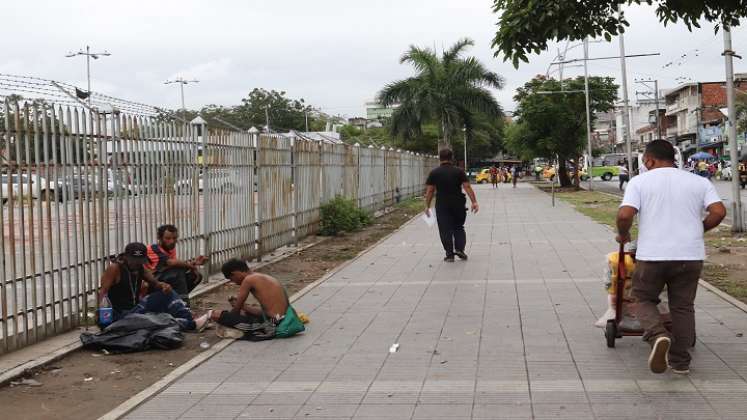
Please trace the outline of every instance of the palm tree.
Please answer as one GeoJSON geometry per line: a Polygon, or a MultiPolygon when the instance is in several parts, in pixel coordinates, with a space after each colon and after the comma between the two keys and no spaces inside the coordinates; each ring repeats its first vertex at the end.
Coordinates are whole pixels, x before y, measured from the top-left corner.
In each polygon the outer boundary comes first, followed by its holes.
{"type": "Polygon", "coordinates": [[[477,123],[476,116],[480,114],[496,118],[502,115],[501,107],[487,88],[501,89],[504,83],[503,78],[497,74],[490,71],[474,57],[463,58],[462,54],[467,47],[475,45],[472,40],[466,38],[461,40],[442,53],[440,59],[435,50],[412,46],[401,56],[400,63],[410,63],[417,72],[416,76],[387,84],[378,95],[378,101],[385,106],[399,105],[392,116],[390,127],[393,135],[402,135],[407,139],[421,134],[423,124],[433,123],[438,124],[442,141],[438,148],[449,147],[449,137],[464,127],[469,138],[477,123]]]}

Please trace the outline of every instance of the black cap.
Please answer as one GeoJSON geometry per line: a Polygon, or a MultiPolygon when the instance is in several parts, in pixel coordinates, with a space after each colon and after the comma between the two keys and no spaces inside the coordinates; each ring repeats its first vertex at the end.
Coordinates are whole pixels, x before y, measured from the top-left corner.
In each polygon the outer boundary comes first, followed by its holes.
{"type": "Polygon", "coordinates": [[[124,255],[128,257],[136,259],[141,259],[144,263],[147,259],[147,247],[142,243],[136,242],[127,244],[124,250],[124,255]]]}

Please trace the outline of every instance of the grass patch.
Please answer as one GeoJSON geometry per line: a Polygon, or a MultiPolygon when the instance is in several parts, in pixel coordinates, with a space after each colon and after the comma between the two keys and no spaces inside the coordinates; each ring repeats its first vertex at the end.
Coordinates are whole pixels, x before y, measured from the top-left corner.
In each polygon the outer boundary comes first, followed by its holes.
{"type": "Polygon", "coordinates": [[[747,302],[747,281],[734,279],[730,274],[730,271],[728,267],[716,264],[705,263],[703,271],[702,278],[712,285],[743,302],[747,302]]]}

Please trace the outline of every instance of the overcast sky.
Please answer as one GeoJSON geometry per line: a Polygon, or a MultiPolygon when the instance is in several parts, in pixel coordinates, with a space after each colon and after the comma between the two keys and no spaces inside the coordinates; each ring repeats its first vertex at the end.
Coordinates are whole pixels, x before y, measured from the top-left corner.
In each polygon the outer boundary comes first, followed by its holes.
{"type": "MultiPolygon", "coordinates": [[[[180,106],[177,85],[164,86],[163,81],[179,76],[200,79],[200,83],[186,87],[187,106],[195,109],[207,104],[235,105],[254,87],[287,91],[289,96],[303,99],[329,113],[351,116],[364,114],[364,105],[385,83],[412,75],[412,70],[397,61],[410,44],[442,49],[462,37],[472,38],[477,44],[470,52],[506,79],[506,88],[495,94],[506,110],[512,110],[514,90],[536,74],[545,73],[557,50],[532,57],[517,70],[493,55],[490,46],[498,17],[491,12],[491,0],[327,0],[165,1],[161,0],[114,2],[67,0],[44,1],[26,0],[0,2],[2,45],[0,72],[54,79],[85,87],[85,69],[83,57],[65,58],[65,54],[90,44],[95,51],[106,49],[113,55],[92,63],[92,90],[123,98],[173,108],[180,106]]],[[[661,88],[675,87],[679,76],[697,80],[724,80],[722,34],[715,35],[710,24],[690,34],[683,25],[661,27],[650,7],[637,7],[626,10],[631,24],[625,39],[628,54],[660,52],[661,56],[628,60],[631,97],[644,87],[633,85],[634,78],[659,78],[661,88]]],[[[620,77],[619,61],[590,62],[590,73],[620,77]]],[[[591,45],[591,57],[617,55],[618,41],[591,45]]],[[[734,49],[747,57],[747,28],[733,30],[734,49]]],[[[737,60],[736,72],[747,71],[747,63],[737,60]]],[[[568,68],[565,75],[583,74],[581,68],[568,68]]],[[[581,57],[582,48],[575,48],[568,57],[581,57]]]]}

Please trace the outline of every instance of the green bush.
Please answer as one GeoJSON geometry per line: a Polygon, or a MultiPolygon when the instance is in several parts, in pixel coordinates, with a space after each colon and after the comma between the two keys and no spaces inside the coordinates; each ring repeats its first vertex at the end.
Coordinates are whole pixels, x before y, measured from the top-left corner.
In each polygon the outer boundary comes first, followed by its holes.
{"type": "Polygon", "coordinates": [[[334,236],[342,232],[352,232],[358,230],[371,223],[371,216],[366,212],[358,208],[354,200],[345,198],[337,195],[334,199],[326,203],[321,206],[321,219],[320,234],[326,236],[334,236]]]}

